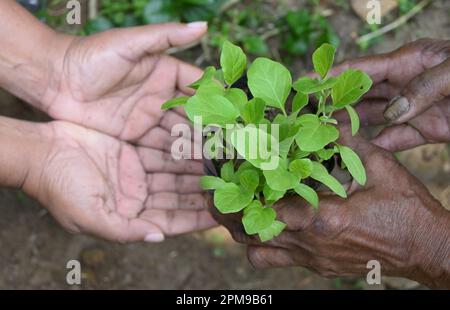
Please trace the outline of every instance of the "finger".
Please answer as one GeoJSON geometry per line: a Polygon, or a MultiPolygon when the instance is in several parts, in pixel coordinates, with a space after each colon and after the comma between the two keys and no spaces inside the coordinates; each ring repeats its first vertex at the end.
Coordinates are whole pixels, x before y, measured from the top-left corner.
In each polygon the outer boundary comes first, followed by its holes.
{"type": "Polygon", "coordinates": [[[119,49],[121,55],[133,61],[137,61],[144,55],[152,53],[160,53],[170,48],[182,46],[192,43],[200,39],[207,31],[207,22],[195,22],[190,24],[174,23],[168,23],[129,28],[127,29],[115,30],[113,43],[116,50],[119,49]]]}
{"type": "Polygon", "coordinates": [[[439,65],[427,70],[411,81],[403,90],[401,96],[393,99],[387,107],[384,113],[385,119],[394,124],[404,123],[408,121],[420,114],[429,108],[434,104],[442,100],[446,97],[450,95],[450,59],[439,65]]]}
{"type": "Polygon", "coordinates": [[[363,97],[363,99],[370,99],[368,98],[374,99],[374,98],[378,99],[382,99],[389,100],[399,95],[400,91],[400,88],[388,82],[382,82],[373,86],[363,97]]]}
{"type": "Polygon", "coordinates": [[[378,151],[376,146],[371,143],[359,134],[353,136],[351,130],[350,126],[346,125],[341,125],[339,128],[340,133],[338,142],[342,145],[346,146],[354,150],[361,158],[363,160],[370,155],[378,151]]]}
{"type": "MultiPolygon", "coordinates": [[[[366,99],[354,107],[358,114],[362,126],[371,126],[385,124],[386,122],[383,113],[388,103],[388,101],[380,99],[366,99]]],[[[339,110],[333,115],[339,123],[348,124],[350,123],[350,118],[346,110],[339,110]]]]}
{"type": "MultiPolygon", "coordinates": [[[[380,173],[380,171],[388,171],[397,165],[397,162],[391,153],[366,140],[359,134],[352,136],[350,126],[340,126],[340,136],[338,142],[342,145],[349,147],[358,155],[361,160],[366,171],[367,179],[365,186],[365,188],[369,188],[372,186],[385,182],[385,173],[380,173]]],[[[360,189],[360,187],[357,182],[353,181],[347,193],[351,195],[355,190],[360,189]]],[[[335,204],[331,199],[329,204],[335,204]]],[[[324,203],[323,197],[320,204],[324,203]]],[[[319,205],[319,212],[321,208],[319,205]]]]}
{"type": "Polygon", "coordinates": [[[186,127],[182,135],[183,136],[173,135],[170,134],[172,133],[161,127],[155,127],[151,129],[138,140],[136,142],[137,145],[154,149],[169,153],[173,152],[172,147],[181,145],[184,146],[189,146],[191,152],[187,152],[187,150],[179,149],[175,149],[176,152],[180,153],[185,155],[187,159],[194,158],[194,154],[196,146],[200,151],[202,148],[200,143],[194,144],[193,139],[190,139],[190,130],[186,127]]]}
{"type": "Polygon", "coordinates": [[[203,193],[189,194],[181,194],[170,192],[161,192],[157,193],[150,194],[146,201],[145,208],[150,209],[173,210],[206,210],[205,198],[203,193]]]}
{"type": "Polygon", "coordinates": [[[182,194],[195,193],[204,193],[200,186],[200,176],[198,175],[178,174],[160,173],[147,174],[148,193],[151,194],[163,192],[169,192],[182,194]]]}
{"type": "Polygon", "coordinates": [[[170,173],[181,174],[186,174],[203,175],[203,163],[200,161],[184,159],[174,159],[170,153],[157,150],[149,148],[141,147],[137,148],[138,153],[143,165],[146,172],[170,173]]]}
{"type": "Polygon", "coordinates": [[[294,253],[286,249],[282,248],[275,247],[255,246],[249,246],[247,250],[247,255],[250,262],[254,268],[259,269],[264,269],[274,267],[286,267],[298,265],[297,260],[301,255],[300,261],[306,261],[306,254],[303,258],[302,254],[295,253],[295,260],[294,257],[294,253]]]}
{"type": "Polygon", "coordinates": [[[195,93],[194,89],[187,87],[197,80],[202,76],[203,72],[201,69],[190,64],[183,62],[178,62],[177,79],[177,88],[186,95],[191,96],[195,93]]]}
{"type": "Polygon", "coordinates": [[[426,139],[422,136],[420,132],[414,128],[406,124],[401,125],[397,125],[386,128],[371,142],[391,152],[397,152],[413,148],[427,143],[426,139]]]}
{"type": "Polygon", "coordinates": [[[334,68],[330,71],[330,75],[334,76],[338,75],[344,71],[351,68],[361,70],[367,73],[372,79],[375,84],[387,79],[389,72],[389,68],[391,61],[391,54],[380,54],[382,55],[377,55],[359,58],[352,60],[348,60],[334,68]]]}
{"type": "Polygon", "coordinates": [[[217,224],[211,216],[208,211],[174,210],[165,210],[147,209],[140,214],[140,218],[156,224],[167,235],[175,235],[199,231],[215,227],[217,224]]]}
{"type": "Polygon", "coordinates": [[[291,196],[293,197],[286,198],[274,205],[274,209],[276,210],[277,214],[277,219],[283,222],[287,225],[286,230],[289,231],[302,231],[306,229],[310,225],[311,225],[316,215],[316,213],[311,205],[310,205],[302,198],[298,196],[291,196]]]}
{"type": "Polygon", "coordinates": [[[164,129],[170,132],[175,132],[185,138],[185,139],[193,141],[196,145],[196,146],[201,148],[202,142],[202,134],[201,130],[191,124],[189,120],[184,116],[172,111],[165,112],[163,117],[160,121],[160,126],[164,129]]]}
{"type": "Polygon", "coordinates": [[[110,213],[108,214],[102,214],[91,218],[91,223],[82,227],[82,231],[95,236],[108,240],[122,243],[142,241],[153,242],[160,242],[164,240],[164,235],[161,229],[156,225],[150,222],[138,218],[130,219],[124,217],[116,213],[110,213]]]}
{"type": "Polygon", "coordinates": [[[169,111],[164,112],[164,114],[160,121],[160,126],[166,130],[170,132],[174,126],[182,124],[187,126],[191,129],[191,124],[187,118],[182,116],[178,114],[173,111],[169,110],[169,111]]]}

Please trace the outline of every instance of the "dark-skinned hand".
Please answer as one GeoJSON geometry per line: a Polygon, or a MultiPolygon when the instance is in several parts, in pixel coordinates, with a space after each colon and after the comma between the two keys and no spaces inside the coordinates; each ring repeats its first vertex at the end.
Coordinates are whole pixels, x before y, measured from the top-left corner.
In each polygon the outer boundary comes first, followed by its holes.
{"type": "MultiPolygon", "coordinates": [[[[333,70],[332,74],[336,74],[350,67],[363,70],[369,74],[375,82],[372,89],[356,107],[361,119],[362,125],[388,125],[373,142],[389,151],[399,151],[408,149],[427,143],[433,143],[450,142],[450,41],[423,39],[404,46],[392,52],[386,54],[371,56],[345,62],[333,70]]],[[[345,111],[335,114],[340,121],[348,121],[345,111]]]]}
{"type": "Polygon", "coordinates": [[[412,175],[388,152],[358,137],[351,137],[347,130],[341,130],[341,143],[352,147],[361,157],[366,168],[368,182],[363,189],[354,182],[350,185],[347,200],[328,193],[321,193],[319,208],[315,210],[299,197],[286,198],[275,206],[278,219],[286,223],[287,227],[283,233],[272,241],[261,243],[257,237],[246,235],[240,222],[241,215],[223,216],[214,211],[213,215],[217,221],[227,227],[236,241],[248,244],[248,256],[251,263],[258,268],[297,266],[304,266],[328,277],[335,276],[365,275],[369,271],[366,266],[371,259],[380,261],[382,275],[400,276],[410,278],[434,287],[450,287],[450,215],[417,179],[412,175]]]}

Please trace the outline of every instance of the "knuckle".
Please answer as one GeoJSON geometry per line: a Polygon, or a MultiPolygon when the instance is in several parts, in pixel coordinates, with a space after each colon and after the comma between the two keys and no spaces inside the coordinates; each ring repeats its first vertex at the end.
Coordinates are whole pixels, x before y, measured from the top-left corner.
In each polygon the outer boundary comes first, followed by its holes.
{"type": "Polygon", "coordinates": [[[267,267],[267,260],[266,258],[259,249],[249,248],[247,254],[248,259],[250,263],[254,268],[258,269],[262,269],[267,267]]]}
{"type": "Polygon", "coordinates": [[[346,226],[345,221],[342,216],[338,213],[334,212],[330,212],[325,215],[317,218],[313,223],[315,233],[320,234],[318,235],[325,236],[331,238],[335,236],[341,232],[346,226]]]}

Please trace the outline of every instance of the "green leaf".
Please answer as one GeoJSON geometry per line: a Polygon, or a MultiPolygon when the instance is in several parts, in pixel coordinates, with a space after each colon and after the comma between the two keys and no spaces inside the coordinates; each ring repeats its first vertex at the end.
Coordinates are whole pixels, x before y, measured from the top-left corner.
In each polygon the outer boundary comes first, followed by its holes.
{"type": "Polygon", "coordinates": [[[210,176],[202,176],[200,180],[200,185],[202,189],[207,190],[215,190],[223,187],[226,183],[224,180],[218,177],[210,176]]]}
{"type": "MultiPolygon", "coordinates": [[[[338,125],[338,123],[336,119],[330,118],[327,116],[320,116],[319,118],[321,122],[326,123],[337,125],[338,125]]],[[[325,113],[327,113],[326,110],[325,113]]]]}
{"type": "Polygon", "coordinates": [[[323,148],[328,144],[336,140],[339,136],[339,132],[334,126],[323,124],[320,121],[318,116],[313,114],[305,114],[300,116],[298,120],[301,126],[296,137],[296,141],[301,150],[309,152],[314,152],[319,150],[323,148]]]}
{"type": "Polygon", "coordinates": [[[202,85],[211,81],[214,77],[216,73],[216,71],[215,67],[211,66],[207,66],[209,67],[206,67],[201,78],[196,81],[188,86],[189,87],[195,89],[197,89],[202,85]]]}
{"type": "Polygon", "coordinates": [[[254,200],[244,211],[244,215],[242,219],[243,225],[245,230],[248,235],[252,235],[258,233],[258,232],[267,228],[275,221],[276,216],[276,212],[271,208],[264,208],[259,200],[254,200]]]}
{"type": "Polygon", "coordinates": [[[214,79],[218,81],[223,86],[225,83],[224,77],[222,69],[218,69],[220,70],[216,70],[214,74],[214,79]]]}
{"type": "Polygon", "coordinates": [[[249,191],[254,192],[256,192],[255,191],[259,184],[259,175],[256,171],[249,169],[248,169],[244,171],[239,175],[239,180],[242,187],[249,191]]]}
{"type": "Polygon", "coordinates": [[[289,170],[293,173],[298,177],[302,179],[309,177],[312,171],[313,167],[312,163],[310,159],[297,159],[293,161],[292,161],[289,166],[289,170]]]}
{"type": "Polygon", "coordinates": [[[304,78],[299,78],[295,83],[294,81],[293,87],[295,90],[301,93],[307,94],[311,94],[330,89],[334,86],[337,81],[337,79],[333,77],[331,77],[325,80],[321,81],[308,77],[302,77],[304,78]]]}
{"type": "Polygon", "coordinates": [[[298,112],[302,109],[308,104],[309,100],[309,96],[306,94],[299,92],[297,92],[293,99],[292,104],[292,111],[294,112],[298,112]]]}
{"type": "Polygon", "coordinates": [[[182,97],[177,97],[170,100],[164,103],[161,107],[162,110],[166,110],[179,106],[185,105],[189,97],[185,96],[180,96],[182,97]]]}
{"type": "Polygon", "coordinates": [[[234,176],[234,183],[240,183],[239,178],[242,173],[247,170],[253,170],[258,173],[259,170],[249,162],[247,161],[245,161],[241,163],[234,176]]]}
{"type": "Polygon", "coordinates": [[[223,96],[225,95],[225,88],[216,81],[214,80],[210,80],[208,81],[204,81],[199,87],[196,91],[196,95],[201,95],[210,96],[214,94],[216,95],[223,96]]]}
{"type": "Polygon", "coordinates": [[[264,184],[263,192],[266,203],[271,205],[273,204],[282,198],[283,198],[286,192],[284,189],[284,191],[280,191],[274,190],[271,188],[266,184],[264,184]]]}
{"type": "Polygon", "coordinates": [[[257,58],[250,67],[248,71],[248,86],[254,97],[262,99],[267,105],[278,108],[285,111],[285,103],[290,93],[292,85],[292,78],[289,70],[279,63],[278,63],[266,58],[257,58]]]}
{"type": "Polygon", "coordinates": [[[259,124],[264,117],[265,109],[266,106],[263,100],[259,98],[253,98],[245,105],[243,110],[241,111],[241,115],[244,120],[246,124],[259,124]]]}
{"type": "Polygon", "coordinates": [[[313,62],[315,70],[322,78],[326,77],[333,64],[335,55],[336,49],[335,47],[327,43],[325,43],[316,50],[313,54],[313,62]]]}
{"type": "Polygon", "coordinates": [[[320,150],[315,153],[323,160],[329,160],[335,153],[334,149],[322,149],[320,150]]]}
{"type": "Polygon", "coordinates": [[[221,168],[221,178],[226,182],[230,182],[233,180],[234,172],[234,165],[233,161],[229,161],[225,163],[224,163],[221,168]]]}
{"type": "Polygon", "coordinates": [[[295,137],[287,137],[286,139],[282,140],[279,144],[279,156],[284,159],[288,156],[290,149],[292,144],[295,139],[295,137]]]}
{"type": "Polygon", "coordinates": [[[267,184],[271,189],[278,191],[285,191],[294,188],[299,182],[298,178],[293,174],[291,173],[280,163],[276,169],[272,170],[264,170],[263,175],[265,176],[267,184]]]}
{"type": "Polygon", "coordinates": [[[244,91],[238,88],[230,88],[225,91],[225,98],[226,98],[235,105],[236,109],[237,107],[241,114],[247,104],[248,98],[247,100],[247,96],[244,91]]]}
{"type": "Polygon", "coordinates": [[[304,184],[300,183],[294,189],[296,193],[302,197],[315,208],[317,209],[318,207],[318,196],[316,192],[310,187],[304,184]]]}
{"type": "Polygon", "coordinates": [[[285,229],[286,225],[286,224],[280,221],[276,220],[266,229],[260,231],[258,234],[261,241],[264,242],[268,241],[281,234],[281,232],[285,229]]]}
{"type": "Polygon", "coordinates": [[[365,169],[358,155],[351,149],[345,146],[340,145],[339,150],[342,160],[345,164],[348,170],[355,180],[361,185],[365,185],[367,179],[365,169]]]}
{"type": "Polygon", "coordinates": [[[216,124],[224,128],[228,124],[234,124],[236,119],[239,115],[238,109],[227,99],[219,95],[213,94],[209,97],[207,93],[200,93],[190,98],[185,105],[185,111],[189,119],[193,122],[195,122],[194,116],[201,116],[202,118],[203,125],[212,124],[216,124]]]}
{"type": "Polygon", "coordinates": [[[225,41],[222,47],[222,51],[220,59],[220,63],[222,68],[225,81],[228,85],[231,85],[239,79],[242,75],[246,67],[247,59],[244,53],[241,48],[235,45],[228,41],[225,41]]]}
{"type": "Polygon", "coordinates": [[[341,197],[346,198],[347,196],[346,192],[344,188],[339,182],[339,181],[329,174],[326,168],[321,164],[317,162],[312,162],[313,164],[313,170],[310,177],[322,183],[332,190],[334,192],[341,197]]]}
{"type": "Polygon", "coordinates": [[[263,164],[271,162],[278,157],[278,142],[274,137],[265,131],[253,125],[249,125],[245,127],[235,130],[231,134],[231,143],[239,154],[257,168],[262,168],[263,164]]]}
{"type": "Polygon", "coordinates": [[[310,155],[310,152],[303,151],[299,149],[297,149],[292,156],[292,159],[301,159],[306,157],[310,155]]]}
{"type": "Polygon", "coordinates": [[[351,122],[352,136],[355,136],[359,130],[360,126],[360,120],[358,115],[356,111],[352,106],[348,105],[344,107],[347,111],[349,115],[351,122]]]}
{"type": "Polygon", "coordinates": [[[219,211],[224,214],[236,213],[244,209],[248,205],[250,204],[254,197],[254,193],[241,189],[239,186],[233,183],[227,183],[216,190],[214,194],[214,204],[219,211]]]}
{"type": "Polygon", "coordinates": [[[338,108],[342,108],[347,105],[352,104],[356,102],[371,88],[372,84],[372,80],[367,74],[360,70],[348,69],[342,73],[338,76],[337,81],[333,87],[331,95],[333,101],[333,105],[338,108]]]}

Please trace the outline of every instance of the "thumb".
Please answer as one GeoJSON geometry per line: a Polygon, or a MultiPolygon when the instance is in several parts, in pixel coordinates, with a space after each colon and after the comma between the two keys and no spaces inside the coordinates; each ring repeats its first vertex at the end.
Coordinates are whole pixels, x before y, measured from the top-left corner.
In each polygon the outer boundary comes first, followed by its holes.
{"type": "Polygon", "coordinates": [[[415,117],[432,106],[432,105],[450,95],[450,58],[448,60],[437,66],[426,71],[411,81],[404,89],[401,96],[395,98],[389,103],[384,112],[384,116],[386,120],[394,124],[400,124],[408,121],[415,117]]]}
{"type": "Polygon", "coordinates": [[[170,48],[187,45],[201,39],[205,34],[207,30],[207,22],[194,22],[189,24],[175,23],[169,23],[150,25],[117,30],[117,34],[113,34],[116,38],[115,42],[120,42],[117,47],[125,49],[122,52],[129,58],[133,60],[139,60],[143,55],[153,53],[161,53],[170,48]],[[122,43],[127,41],[127,44],[122,43]]]}

